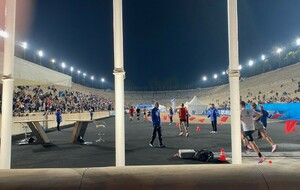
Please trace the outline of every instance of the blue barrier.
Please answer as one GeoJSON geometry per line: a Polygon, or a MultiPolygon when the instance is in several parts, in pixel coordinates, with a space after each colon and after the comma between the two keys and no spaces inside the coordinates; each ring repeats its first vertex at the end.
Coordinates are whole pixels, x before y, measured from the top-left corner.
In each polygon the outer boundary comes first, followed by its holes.
{"type": "MultiPolygon", "coordinates": [[[[265,110],[269,112],[271,115],[271,113],[278,114],[283,114],[282,116],[277,119],[280,120],[300,120],[300,103],[279,103],[275,104],[261,104],[263,105],[265,110]]],[[[250,105],[247,105],[247,108],[250,108],[250,105]]],[[[259,109],[259,104],[258,107],[259,109]]]]}

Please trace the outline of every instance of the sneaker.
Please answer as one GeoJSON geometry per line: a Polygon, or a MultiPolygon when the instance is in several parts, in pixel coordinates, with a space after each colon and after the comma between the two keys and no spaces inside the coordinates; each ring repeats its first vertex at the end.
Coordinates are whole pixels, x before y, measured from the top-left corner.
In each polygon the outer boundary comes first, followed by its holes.
{"type": "Polygon", "coordinates": [[[154,146],[150,141],[149,145],[150,147],[154,147],[154,146]]]}
{"type": "Polygon", "coordinates": [[[248,143],[247,148],[251,150],[252,148],[253,147],[249,144],[248,143]]]}
{"type": "Polygon", "coordinates": [[[214,131],[214,133],[217,133],[217,131],[214,131]]]}
{"type": "Polygon", "coordinates": [[[260,156],[258,163],[263,163],[264,162],[266,158],[262,156],[261,158],[260,156]]]}
{"type": "Polygon", "coordinates": [[[256,139],[262,139],[262,136],[257,136],[256,139]]]}
{"type": "Polygon", "coordinates": [[[186,133],[185,137],[188,137],[189,135],[189,133],[186,133]]]}
{"type": "Polygon", "coordinates": [[[245,155],[246,153],[247,155],[250,154],[250,149],[247,148],[245,151],[245,155]]]}
{"type": "Polygon", "coordinates": [[[169,123],[169,125],[172,125],[172,123],[169,123]]]}
{"type": "Polygon", "coordinates": [[[183,132],[180,132],[179,136],[182,136],[183,134],[183,132]]]}
{"type": "Polygon", "coordinates": [[[167,147],[163,144],[160,144],[159,147],[160,148],[164,148],[167,147]]]}
{"type": "Polygon", "coordinates": [[[273,152],[277,150],[277,145],[276,144],[272,146],[272,151],[270,152],[273,152]]]}
{"type": "Polygon", "coordinates": [[[214,131],[209,132],[212,134],[216,132],[214,131]]]}

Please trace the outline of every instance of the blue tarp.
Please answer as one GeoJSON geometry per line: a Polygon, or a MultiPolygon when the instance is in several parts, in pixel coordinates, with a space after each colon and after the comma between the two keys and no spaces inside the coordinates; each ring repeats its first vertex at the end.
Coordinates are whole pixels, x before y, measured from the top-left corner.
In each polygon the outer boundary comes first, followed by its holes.
{"type": "MultiPolygon", "coordinates": [[[[266,110],[270,113],[279,114],[283,114],[283,116],[279,117],[278,120],[300,120],[300,103],[279,103],[275,104],[263,104],[265,110],[266,110]]],[[[247,105],[247,108],[250,108],[250,105],[247,105]]],[[[259,109],[259,104],[258,107],[259,109]]]]}

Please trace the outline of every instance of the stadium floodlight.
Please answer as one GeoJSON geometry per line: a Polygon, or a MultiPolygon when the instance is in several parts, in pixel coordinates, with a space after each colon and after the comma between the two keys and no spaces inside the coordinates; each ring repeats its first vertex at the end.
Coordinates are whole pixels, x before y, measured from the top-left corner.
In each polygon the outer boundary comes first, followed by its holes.
{"type": "Polygon", "coordinates": [[[94,76],[91,76],[91,80],[94,80],[94,76]]]}
{"type": "Polygon", "coordinates": [[[0,36],[4,38],[8,38],[8,33],[6,31],[0,30],[0,36]]]}
{"type": "Polygon", "coordinates": [[[79,70],[76,72],[79,74],[82,72],[79,70]]]}
{"type": "Polygon", "coordinates": [[[239,70],[242,70],[242,65],[239,65],[239,70]]]}
{"type": "Polygon", "coordinates": [[[296,40],[296,43],[299,47],[300,45],[300,38],[299,38],[296,40]]]}
{"type": "Polygon", "coordinates": [[[86,73],[83,73],[83,76],[86,77],[86,73]]]}
{"type": "Polygon", "coordinates": [[[105,78],[101,78],[101,81],[102,83],[105,82],[105,78]]]}
{"type": "Polygon", "coordinates": [[[250,67],[253,66],[254,63],[253,60],[249,60],[249,63],[248,64],[250,67]]]}
{"type": "Polygon", "coordinates": [[[62,62],[61,67],[64,69],[66,66],[65,62],[62,62]]]}
{"type": "Polygon", "coordinates": [[[37,52],[39,57],[43,57],[44,54],[42,50],[40,50],[37,52]]]}
{"type": "Polygon", "coordinates": [[[224,71],[223,70],[222,75],[225,75],[226,73],[226,71],[224,71]]]}
{"type": "Polygon", "coordinates": [[[282,51],[281,47],[280,49],[279,47],[276,51],[277,54],[280,54],[282,51]]]}
{"type": "Polygon", "coordinates": [[[207,81],[207,77],[205,76],[203,76],[202,80],[205,81],[207,81]]]}
{"type": "Polygon", "coordinates": [[[267,58],[266,57],[265,55],[261,55],[262,62],[263,61],[267,58]]]}
{"type": "Polygon", "coordinates": [[[215,73],[213,76],[214,79],[217,79],[218,77],[217,73],[216,75],[215,73]]]}
{"type": "Polygon", "coordinates": [[[53,64],[57,62],[56,61],[55,59],[51,59],[51,61],[53,64]]]}
{"type": "Polygon", "coordinates": [[[74,67],[71,66],[70,69],[71,73],[72,72],[74,71],[74,67]]]}
{"type": "Polygon", "coordinates": [[[28,46],[27,42],[21,42],[20,46],[21,46],[24,50],[28,48],[28,46]]]}

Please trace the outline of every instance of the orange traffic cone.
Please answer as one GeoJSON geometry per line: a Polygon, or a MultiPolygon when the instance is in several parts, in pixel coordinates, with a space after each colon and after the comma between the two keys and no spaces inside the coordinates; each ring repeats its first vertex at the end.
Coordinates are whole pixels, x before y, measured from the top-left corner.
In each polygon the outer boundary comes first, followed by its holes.
{"type": "Polygon", "coordinates": [[[197,133],[198,132],[200,132],[200,127],[198,125],[196,128],[197,133]]]}
{"type": "Polygon", "coordinates": [[[224,148],[222,148],[220,154],[219,161],[226,161],[226,156],[224,150],[224,148]]]}

